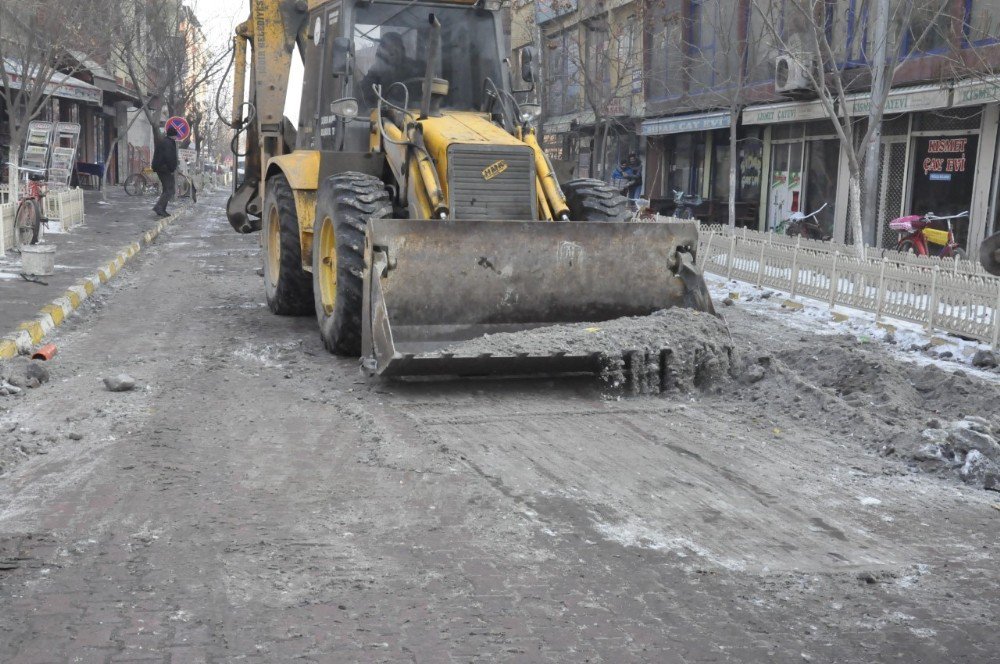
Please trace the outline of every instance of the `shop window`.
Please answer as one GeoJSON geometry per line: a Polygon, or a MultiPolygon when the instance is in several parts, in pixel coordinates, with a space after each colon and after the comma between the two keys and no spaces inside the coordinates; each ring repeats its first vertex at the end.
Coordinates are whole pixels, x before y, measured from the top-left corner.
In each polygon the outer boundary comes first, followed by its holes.
{"type": "Polygon", "coordinates": [[[772,140],[778,141],[783,140],[788,140],[801,139],[804,135],[804,128],[803,123],[792,123],[788,124],[779,124],[775,125],[772,131],[772,140]]]}
{"type": "Polygon", "coordinates": [[[825,119],[823,120],[817,120],[803,123],[805,127],[805,132],[806,136],[812,138],[834,136],[836,135],[836,130],[831,121],[825,119]]]}
{"type": "Polygon", "coordinates": [[[963,28],[965,45],[982,45],[1000,42],[1000,0],[966,0],[965,18],[963,28]]]}
{"type": "Polygon", "coordinates": [[[833,139],[809,141],[807,148],[808,166],[805,181],[805,197],[803,213],[808,215],[826,205],[815,218],[826,234],[832,236],[835,213],[835,206],[840,150],[839,140],[833,139]]]}
{"type": "MultiPolygon", "coordinates": [[[[947,135],[939,137],[921,136],[914,139],[912,169],[913,175],[911,213],[922,214],[933,211],[939,215],[949,215],[970,209],[972,198],[978,136],[962,136],[947,135]]],[[[955,238],[967,249],[968,229],[968,218],[954,222],[955,238]]]]}
{"type": "Polygon", "coordinates": [[[772,229],[779,223],[788,218],[791,213],[802,210],[802,162],[803,142],[792,142],[775,144],[772,149],[772,163],[769,187],[767,227],[772,229]]]}
{"type": "Polygon", "coordinates": [[[942,131],[965,130],[979,130],[981,121],[981,110],[977,107],[950,109],[946,111],[914,114],[913,131],[942,131]]]}
{"type": "Polygon", "coordinates": [[[909,119],[907,115],[890,116],[883,117],[882,132],[882,136],[904,136],[908,134],[909,130],[909,119]]]}
{"type": "Polygon", "coordinates": [[[746,203],[755,204],[759,201],[761,186],[763,147],[763,141],[758,138],[745,138],[738,143],[738,200],[746,203]]]}
{"type": "Polygon", "coordinates": [[[716,136],[714,146],[715,156],[712,162],[713,178],[712,198],[719,201],[728,201],[730,190],[729,172],[730,168],[730,146],[728,140],[728,131],[724,137],[721,133],[716,136]]]}
{"type": "Polygon", "coordinates": [[[668,155],[673,158],[668,162],[669,175],[667,179],[669,190],[663,193],[667,196],[671,196],[674,190],[679,190],[687,192],[691,192],[693,150],[692,149],[692,135],[686,134],[675,137],[673,149],[668,155]]]}

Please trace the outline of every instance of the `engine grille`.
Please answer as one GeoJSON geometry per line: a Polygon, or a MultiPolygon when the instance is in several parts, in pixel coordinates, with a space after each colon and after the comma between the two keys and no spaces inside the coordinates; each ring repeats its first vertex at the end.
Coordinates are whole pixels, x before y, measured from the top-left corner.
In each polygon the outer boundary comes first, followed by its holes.
{"type": "Polygon", "coordinates": [[[462,220],[533,220],[537,218],[536,180],[533,151],[528,147],[505,146],[489,147],[474,145],[454,145],[449,148],[449,202],[452,218],[462,220]]]}

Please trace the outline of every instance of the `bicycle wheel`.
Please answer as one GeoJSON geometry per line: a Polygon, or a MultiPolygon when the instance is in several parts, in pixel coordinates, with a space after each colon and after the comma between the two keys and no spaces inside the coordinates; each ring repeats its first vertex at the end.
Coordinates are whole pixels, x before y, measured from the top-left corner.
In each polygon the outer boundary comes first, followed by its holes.
{"type": "Polygon", "coordinates": [[[32,245],[37,243],[39,236],[41,217],[38,201],[34,199],[26,199],[22,201],[17,210],[14,227],[15,233],[15,246],[19,248],[22,246],[32,245]]]}
{"type": "Polygon", "coordinates": [[[127,194],[131,196],[139,196],[144,192],[147,182],[145,176],[140,173],[129,175],[124,184],[124,188],[127,194]]]}
{"type": "Polygon", "coordinates": [[[957,248],[952,251],[951,256],[957,260],[968,260],[966,251],[961,248],[957,248]]]}

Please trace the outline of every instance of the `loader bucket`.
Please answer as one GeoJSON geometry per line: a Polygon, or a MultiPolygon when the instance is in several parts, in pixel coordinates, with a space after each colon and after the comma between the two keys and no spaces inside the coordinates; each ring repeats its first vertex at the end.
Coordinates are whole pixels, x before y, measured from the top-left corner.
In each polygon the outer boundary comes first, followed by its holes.
{"type": "Polygon", "coordinates": [[[643,316],[672,306],[687,306],[715,312],[701,276],[693,266],[693,253],[697,246],[696,222],[621,222],[479,221],[380,219],[369,223],[366,251],[368,269],[364,279],[363,322],[363,357],[368,370],[384,376],[423,375],[485,375],[550,374],[600,371],[600,351],[565,353],[557,349],[537,354],[469,354],[453,347],[481,335],[518,331],[557,324],[604,321],[626,316],[643,316]]]}

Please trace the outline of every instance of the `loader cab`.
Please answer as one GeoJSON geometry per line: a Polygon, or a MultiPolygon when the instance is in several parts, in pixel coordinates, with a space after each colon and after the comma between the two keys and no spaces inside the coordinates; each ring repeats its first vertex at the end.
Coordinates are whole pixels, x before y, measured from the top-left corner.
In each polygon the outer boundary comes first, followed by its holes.
{"type": "Polygon", "coordinates": [[[441,56],[433,76],[447,81],[447,91],[438,101],[440,110],[479,110],[483,104],[487,78],[503,89],[509,86],[502,58],[502,28],[497,12],[466,3],[362,2],[323,5],[312,13],[311,49],[305,55],[307,72],[301,108],[299,147],[325,150],[362,152],[368,150],[370,129],[368,119],[380,100],[372,86],[380,86],[384,108],[390,105],[412,109],[419,107],[429,52],[430,14],[441,23],[441,56]],[[331,112],[332,105],[345,98],[356,99],[358,107],[357,119],[346,119],[331,112]]]}

